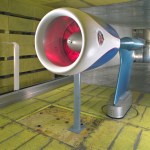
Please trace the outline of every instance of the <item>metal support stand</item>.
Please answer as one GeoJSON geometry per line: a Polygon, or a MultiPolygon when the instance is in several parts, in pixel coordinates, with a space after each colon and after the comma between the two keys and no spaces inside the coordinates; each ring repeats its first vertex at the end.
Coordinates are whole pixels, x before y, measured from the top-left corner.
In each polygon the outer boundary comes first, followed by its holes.
{"type": "Polygon", "coordinates": [[[113,118],[123,118],[130,108],[132,104],[132,95],[130,91],[128,91],[129,83],[131,76],[132,67],[134,58],[133,57],[133,50],[140,48],[144,45],[144,42],[139,40],[126,37],[121,39],[121,45],[119,53],[120,53],[120,67],[119,71],[118,78],[114,99],[109,105],[108,103],[107,115],[113,118]]]}
{"type": "Polygon", "coordinates": [[[75,75],[74,76],[74,124],[69,130],[78,134],[82,131],[84,127],[83,126],[82,124],[81,126],[80,115],[80,110],[81,100],[80,102],[81,96],[81,87],[80,83],[81,85],[80,73],[75,75]]]}
{"type": "Polygon", "coordinates": [[[116,89],[115,95],[114,97],[114,101],[109,104],[108,105],[108,110],[107,112],[108,116],[112,117],[113,118],[123,118],[124,116],[127,112],[131,106],[132,102],[132,96],[131,92],[126,92],[128,91],[128,87],[130,79],[132,69],[133,59],[132,54],[133,56],[133,51],[129,51],[125,49],[120,49],[120,68],[118,78],[116,89]]]}

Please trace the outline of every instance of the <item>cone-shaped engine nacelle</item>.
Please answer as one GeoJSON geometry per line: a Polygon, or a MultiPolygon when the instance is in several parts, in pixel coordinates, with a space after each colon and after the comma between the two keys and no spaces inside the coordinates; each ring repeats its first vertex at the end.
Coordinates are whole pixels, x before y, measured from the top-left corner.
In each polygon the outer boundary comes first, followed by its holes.
{"type": "Polygon", "coordinates": [[[109,25],[108,25],[94,17],[74,8],[60,8],[52,11],[45,15],[39,24],[36,31],[35,40],[35,48],[39,59],[45,68],[54,73],[58,74],[67,75],[71,75],[76,74],[88,69],[92,69],[98,67],[113,58],[117,52],[120,45],[120,40],[118,35],[114,29],[109,25]]]}

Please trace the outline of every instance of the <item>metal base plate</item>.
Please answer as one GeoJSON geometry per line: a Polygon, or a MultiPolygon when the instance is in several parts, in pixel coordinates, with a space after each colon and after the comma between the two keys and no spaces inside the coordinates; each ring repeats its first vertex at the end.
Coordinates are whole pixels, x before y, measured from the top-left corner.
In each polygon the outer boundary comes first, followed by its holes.
{"type": "Polygon", "coordinates": [[[68,130],[77,134],[78,134],[85,128],[84,125],[81,124],[79,128],[73,126],[70,128],[68,130]]]}
{"type": "Polygon", "coordinates": [[[109,105],[108,103],[107,111],[107,115],[110,117],[120,119],[118,118],[123,118],[130,108],[132,104],[132,95],[130,91],[127,91],[124,95],[120,97],[118,102],[117,105],[114,105],[112,100],[110,103],[109,105]]]}

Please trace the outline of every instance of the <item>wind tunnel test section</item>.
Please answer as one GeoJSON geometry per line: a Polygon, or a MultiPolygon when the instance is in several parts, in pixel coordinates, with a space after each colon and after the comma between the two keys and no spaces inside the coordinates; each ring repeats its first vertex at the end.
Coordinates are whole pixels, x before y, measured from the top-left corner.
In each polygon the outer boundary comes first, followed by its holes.
{"type": "Polygon", "coordinates": [[[96,68],[106,63],[114,57],[119,50],[120,58],[120,69],[118,75],[118,79],[116,87],[115,95],[113,100],[108,106],[108,110],[107,115],[113,118],[122,118],[127,112],[130,108],[132,104],[132,94],[129,90],[128,87],[131,75],[133,59],[133,50],[140,48],[145,44],[141,41],[130,38],[124,38],[120,39],[117,32],[108,24],[93,16],[85,13],[77,9],[71,8],[59,8],[52,11],[45,15],[39,24],[36,31],[35,38],[35,47],[37,55],[40,61],[46,69],[56,74],[65,75],[74,75],[74,126],[70,129],[72,132],[79,133],[83,128],[80,122],[80,99],[81,95],[80,88],[80,73],[84,71],[96,68]]]}

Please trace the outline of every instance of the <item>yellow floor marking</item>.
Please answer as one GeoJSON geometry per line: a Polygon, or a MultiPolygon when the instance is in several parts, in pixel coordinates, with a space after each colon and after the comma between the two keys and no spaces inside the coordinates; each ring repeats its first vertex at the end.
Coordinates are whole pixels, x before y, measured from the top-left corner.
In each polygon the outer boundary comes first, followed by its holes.
{"type": "Polygon", "coordinates": [[[115,92],[115,88],[107,87],[105,90],[98,95],[97,96],[97,97],[101,97],[108,98],[110,99],[115,92]]]}
{"type": "Polygon", "coordinates": [[[42,100],[43,99],[51,96],[59,93],[59,92],[63,92],[60,90],[57,89],[50,91],[41,95],[34,97],[42,100]]]}
{"type": "Polygon", "coordinates": [[[54,102],[58,100],[60,100],[65,97],[71,94],[73,94],[69,91],[62,91],[58,93],[49,97],[43,99],[45,100],[45,101],[53,103],[54,102]]]}
{"type": "Polygon", "coordinates": [[[144,94],[143,98],[140,100],[139,104],[145,106],[150,106],[150,94],[144,94]]]}
{"type": "Polygon", "coordinates": [[[30,116],[29,117],[19,121],[21,123],[34,129],[41,133],[43,133],[51,137],[59,140],[69,145],[74,147],[78,147],[85,137],[86,137],[95,129],[93,128],[98,126],[101,120],[94,117],[89,116],[85,115],[87,116],[81,114],[82,121],[86,127],[80,134],[76,134],[71,132],[68,130],[73,124],[73,112],[67,110],[54,107],[50,107],[52,108],[48,108],[30,116]]]}
{"type": "Polygon", "coordinates": [[[10,112],[12,112],[16,110],[24,107],[28,105],[32,105],[32,104],[37,102],[37,100],[33,99],[27,99],[29,100],[24,100],[13,104],[9,105],[6,107],[0,109],[0,113],[2,114],[6,114],[10,112]]]}
{"type": "Polygon", "coordinates": [[[46,106],[39,109],[31,113],[29,113],[26,115],[25,115],[22,117],[16,120],[17,121],[21,120],[32,115],[33,114],[34,114],[42,110],[51,106],[51,104],[47,105],[46,106]]]}
{"type": "Polygon", "coordinates": [[[137,126],[137,125],[140,126],[140,122],[142,117],[143,112],[144,114],[145,108],[146,107],[142,106],[132,105],[132,106],[128,112],[127,113],[125,117],[121,119],[118,120],[124,122],[134,125],[137,126]]]}
{"type": "Polygon", "coordinates": [[[3,150],[8,150],[6,149],[10,150],[13,150],[20,146],[24,143],[31,139],[31,138],[37,134],[37,133],[32,132],[28,130],[25,130],[19,133],[15,136],[12,137],[4,142],[0,144],[0,149],[3,150]]]}
{"type": "MultiPolygon", "coordinates": [[[[81,111],[81,114],[89,116],[94,117],[98,119],[102,119],[103,117],[99,115],[95,115],[88,112],[81,111]]],[[[53,106],[64,109],[68,110],[73,112],[73,109],[71,108],[66,107],[58,105],[53,104],[52,106],[53,106]]]]}
{"type": "MultiPolygon", "coordinates": [[[[68,96],[61,99],[55,103],[55,104],[63,106],[70,108],[73,108],[74,102],[74,95],[72,94],[68,96]]],[[[86,95],[81,94],[81,104],[87,103],[85,102],[88,101],[92,98],[90,97],[92,96],[86,95]]]]}
{"type": "Polygon", "coordinates": [[[91,86],[87,86],[81,90],[81,93],[88,94],[92,91],[94,90],[99,86],[95,85],[89,85],[91,86]]]}
{"type": "Polygon", "coordinates": [[[90,113],[95,115],[96,116],[104,116],[102,117],[107,118],[106,113],[107,109],[106,111],[107,106],[106,106],[108,102],[103,99],[101,100],[99,97],[99,102],[96,103],[90,107],[89,108],[87,111],[90,113]]]}
{"type": "Polygon", "coordinates": [[[52,105],[52,106],[60,108],[74,112],[73,111],[73,110],[74,109],[70,108],[63,106],[55,104],[52,105]]]}
{"type": "Polygon", "coordinates": [[[11,124],[10,124],[4,127],[5,128],[0,128],[0,141],[1,143],[4,139],[5,140],[10,137],[23,130],[25,129],[21,126],[17,124],[13,123],[11,124]]]}
{"type": "Polygon", "coordinates": [[[105,87],[98,87],[92,91],[91,90],[88,94],[92,96],[96,96],[101,95],[101,93],[107,88],[105,87]]]}
{"type": "MultiPolygon", "coordinates": [[[[70,83],[72,84],[69,84],[65,86],[58,88],[58,90],[64,90],[62,91],[66,90],[64,91],[69,91],[73,92],[74,88],[74,83],[70,83]]],[[[87,84],[81,83],[81,91],[89,85],[87,84]]]]}
{"type": "Polygon", "coordinates": [[[4,117],[0,116],[0,127],[5,125],[11,122],[12,121],[4,117]]]}
{"type": "Polygon", "coordinates": [[[66,90],[67,91],[73,88],[74,86],[74,84],[72,83],[67,85],[66,85],[56,89],[61,90],[66,90]]]}
{"type": "Polygon", "coordinates": [[[137,150],[150,150],[150,131],[143,131],[140,139],[139,146],[138,144],[137,150]]]}
{"type": "Polygon", "coordinates": [[[150,112],[150,94],[144,94],[143,98],[139,101],[138,105],[136,104],[137,100],[141,93],[136,91],[132,91],[133,97],[133,104],[131,108],[125,117],[125,118],[119,120],[115,119],[108,118],[105,113],[106,113],[106,105],[109,100],[113,98],[114,88],[105,87],[101,87],[94,85],[82,84],[81,97],[81,119],[85,126],[86,127],[81,134],[77,135],[67,130],[73,125],[73,107],[74,101],[73,88],[74,84],[70,84],[65,86],[46,93],[40,96],[27,100],[16,103],[1,109],[0,114],[4,114],[0,116],[0,125],[5,127],[0,128],[0,149],[7,149],[12,150],[21,145],[20,149],[26,150],[31,149],[31,150],[45,148],[43,149],[53,150],[58,149],[65,150],[69,150],[73,147],[78,149],[97,150],[101,149],[104,150],[111,147],[112,150],[125,149],[133,149],[135,141],[139,150],[146,150],[150,149],[150,118],[149,120],[150,112]],[[11,122],[11,119],[17,120],[16,121],[34,129],[36,131],[32,133],[24,127],[17,124],[11,122]],[[137,136],[141,130],[141,137],[140,135],[137,141],[137,136]],[[45,137],[42,133],[46,134],[50,137],[45,137]],[[23,142],[28,141],[27,144],[23,142]]]}
{"type": "Polygon", "coordinates": [[[132,103],[135,103],[136,102],[138,98],[141,93],[136,91],[132,91],[132,103]]]}
{"type": "Polygon", "coordinates": [[[112,121],[104,121],[90,136],[91,137],[88,137],[84,143],[84,146],[89,150],[100,150],[98,149],[106,150],[110,145],[113,140],[116,136],[119,131],[123,126],[123,123],[116,122],[112,121]]]}
{"type": "Polygon", "coordinates": [[[150,107],[146,107],[145,112],[141,115],[143,115],[140,122],[139,121],[140,126],[141,126],[145,128],[150,129],[150,107]]]}
{"type": "Polygon", "coordinates": [[[131,126],[128,125],[124,127],[124,128],[118,137],[115,141],[114,146],[113,144],[112,150],[120,150],[118,149],[123,150],[132,150],[134,149],[134,145],[138,135],[141,129],[139,128],[138,128],[131,126]]]}
{"type": "Polygon", "coordinates": [[[42,150],[71,150],[73,149],[69,146],[56,140],[53,140],[47,147],[42,150]]]}
{"type": "Polygon", "coordinates": [[[31,140],[24,144],[19,148],[17,149],[20,150],[41,150],[39,149],[43,148],[43,146],[47,144],[49,142],[50,138],[42,135],[37,135],[37,136],[31,139],[31,140]]]}
{"type": "MultiPolygon", "coordinates": [[[[88,113],[92,112],[93,108],[92,110],[92,106],[94,108],[95,105],[98,104],[102,104],[102,105],[107,103],[107,100],[103,98],[99,98],[101,97],[97,98],[99,97],[94,97],[92,98],[87,102],[81,106],[81,111],[90,112],[88,113]]],[[[99,105],[99,106],[101,110],[101,105],[99,105]]]]}
{"type": "Polygon", "coordinates": [[[73,103],[74,99],[74,95],[72,94],[70,95],[65,97],[54,103],[60,105],[68,107],[67,106],[71,103],[73,103]]]}
{"type": "Polygon", "coordinates": [[[124,122],[129,123],[135,126],[139,126],[145,128],[150,129],[150,116],[149,118],[150,114],[150,107],[140,106],[134,105],[132,106],[136,109],[131,108],[127,114],[124,118],[119,120],[119,121],[123,121],[124,122]],[[138,111],[138,115],[136,116],[137,113],[136,110],[138,111]]]}
{"type": "Polygon", "coordinates": [[[18,119],[29,114],[34,112],[35,111],[36,111],[41,108],[48,105],[46,102],[42,102],[38,101],[37,102],[32,104],[33,105],[28,105],[25,107],[19,109],[10,113],[6,114],[3,114],[12,119],[18,119]]]}
{"type": "Polygon", "coordinates": [[[87,87],[88,85],[89,87],[89,85],[85,83],[81,83],[81,89],[83,89],[87,87]]]}

